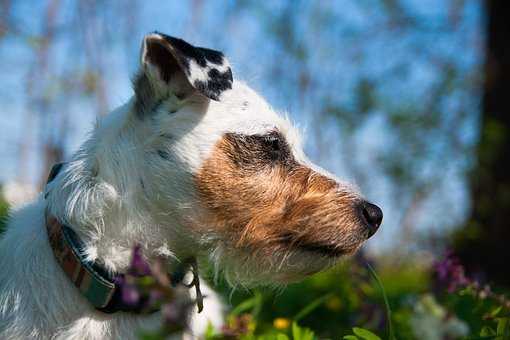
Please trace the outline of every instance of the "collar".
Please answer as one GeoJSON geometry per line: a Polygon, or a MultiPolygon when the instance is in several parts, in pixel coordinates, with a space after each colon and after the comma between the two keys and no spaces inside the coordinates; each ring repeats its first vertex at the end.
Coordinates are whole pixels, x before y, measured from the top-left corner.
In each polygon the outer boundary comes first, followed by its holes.
{"type": "Polygon", "coordinates": [[[97,309],[109,313],[127,310],[129,306],[124,305],[119,295],[114,293],[121,291],[116,285],[112,276],[105,270],[95,262],[85,260],[83,243],[79,239],[76,233],[69,227],[60,223],[57,218],[46,212],[46,225],[49,242],[56,260],[59,264],[66,275],[78,289],[85,298],[97,309]]]}
{"type": "MultiPolygon", "coordinates": [[[[70,226],[63,224],[46,210],[45,217],[49,242],[56,260],[66,275],[80,292],[89,302],[93,306],[98,310],[107,313],[114,313],[119,311],[141,313],[142,311],[134,307],[123,302],[121,295],[121,290],[115,279],[118,275],[114,276],[97,262],[87,260],[84,252],[85,248],[84,244],[70,226]]],[[[202,296],[200,290],[196,262],[192,261],[189,263],[193,274],[193,281],[186,287],[190,288],[195,287],[197,297],[196,302],[199,312],[203,309],[202,296]]],[[[48,177],[47,183],[50,183],[58,174],[64,163],[58,163],[53,166],[48,177]]],[[[182,283],[183,273],[181,269],[173,275],[169,275],[172,279],[172,285],[176,285],[182,283]]]]}

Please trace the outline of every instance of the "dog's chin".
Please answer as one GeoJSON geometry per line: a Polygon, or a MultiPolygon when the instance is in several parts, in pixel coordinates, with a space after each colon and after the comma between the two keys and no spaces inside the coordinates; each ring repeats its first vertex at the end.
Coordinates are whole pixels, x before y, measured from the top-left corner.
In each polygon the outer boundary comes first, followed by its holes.
{"type": "Polygon", "coordinates": [[[214,265],[216,272],[223,272],[226,279],[232,286],[241,285],[246,287],[283,285],[300,281],[310,276],[327,269],[338,263],[342,258],[347,257],[356,252],[363,242],[359,241],[352,244],[332,245],[321,242],[285,242],[274,244],[270,247],[260,247],[255,250],[251,248],[239,248],[226,242],[214,246],[212,251],[209,251],[209,258],[214,265]]]}
{"type": "Polygon", "coordinates": [[[347,258],[355,254],[362,244],[361,242],[360,244],[349,248],[340,250],[336,249],[332,250],[328,247],[315,249],[315,247],[311,248],[309,247],[301,250],[302,256],[307,259],[303,264],[288,268],[284,268],[279,272],[274,274],[272,279],[274,283],[286,285],[287,284],[299,282],[313,275],[330,268],[339,263],[342,259],[347,258]]]}
{"type": "Polygon", "coordinates": [[[304,254],[296,252],[290,254],[276,253],[271,256],[256,255],[248,252],[231,249],[227,250],[221,247],[214,251],[209,259],[214,266],[216,273],[221,272],[228,283],[233,286],[255,287],[260,286],[279,286],[302,280],[307,277],[322,270],[328,266],[330,261],[320,257],[316,259],[310,256],[303,256],[304,254]]]}
{"type": "Polygon", "coordinates": [[[329,267],[325,267],[323,268],[319,268],[311,270],[305,270],[298,272],[282,272],[275,275],[273,280],[275,284],[284,285],[295,283],[302,281],[307,278],[328,268],[329,267]]]}
{"type": "Polygon", "coordinates": [[[259,276],[259,275],[252,277],[252,280],[243,282],[244,285],[253,287],[260,286],[266,286],[273,287],[284,286],[289,284],[301,282],[307,278],[330,267],[328,266],[321,266],[313,269],[307,268],[308,269],[303,268],[299,269],[295,268],[283,268],[279,271],[268,272],[264,275],[259,276]],[[263,276],[264,280],[260,280],[263,276]]]}
{"type": "Polygon", "coordinates": [[[301,263],[297,263],[294,265],[283,267],[277,272],[273,273],[271,280],[276,284],[282,284],[284,285],[299,282],[313,275],[326,270],[330,268],[336,264],[341,257],[330,257],[326,258],[323,256],[315,256],[312,254],[302,254],[307,257],[301,263]]]}

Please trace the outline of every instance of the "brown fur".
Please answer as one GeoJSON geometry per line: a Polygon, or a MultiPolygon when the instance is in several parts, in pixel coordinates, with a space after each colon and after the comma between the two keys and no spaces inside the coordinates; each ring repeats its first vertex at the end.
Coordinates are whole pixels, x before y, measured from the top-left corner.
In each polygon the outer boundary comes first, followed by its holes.
{"type": "Polygon", "coordinates": [[[280,146],[270,141],[279,152],[272,157],[270,151],[266,150],[268,142],[260,142],[258,136],[246,136],[227,133],[217,144],[213,153],[196,175],[195,179],[201,201],[205,206],[208,213],[206,225],[211,226],[237,248],[246,248],[257,252],[262,255],[270,255],[277,251],[303,250],[313,252],[319,255],[336,256],[354,252],[368,236],[354,207],[358,198],[346,191],[341,191],[335,181],[322,175],[295,161],[286,143],[280,141],[280,146]]]}

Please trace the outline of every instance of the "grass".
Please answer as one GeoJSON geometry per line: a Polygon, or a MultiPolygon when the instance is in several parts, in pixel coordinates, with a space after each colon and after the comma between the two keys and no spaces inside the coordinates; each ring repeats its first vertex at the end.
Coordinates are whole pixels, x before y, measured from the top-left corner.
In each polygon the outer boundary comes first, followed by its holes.
{"type": "Polygon", "coordinates": [[[388,331],[388,338],[391,340],[396,340],[394,333],[392,321],[392,317],[390,305],[383,285],[379,277],[376,272],[371,265],[367,262],[366,265],[370,274],[371,274],[378,286],[383,297],[386,311],[386,315],[388,331]]]}

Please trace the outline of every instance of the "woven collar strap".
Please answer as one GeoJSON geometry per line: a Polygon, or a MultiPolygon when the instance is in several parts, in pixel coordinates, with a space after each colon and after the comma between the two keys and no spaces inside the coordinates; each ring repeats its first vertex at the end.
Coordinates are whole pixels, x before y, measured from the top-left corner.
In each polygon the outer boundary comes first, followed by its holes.
{"type": "Polygon", "coordinates": [[[104,309],[110,305],[116,289],[116,286],[111,276],[106,275],[105,271],[100,268],[94,263],[86,260],[75,232],[70,228],[62,224],[53,216],[47,213],[46,216],[46,226],[50,244],[56,260],[69,278],[87,300],[97,309],[104,309]]]}
{"type": "MultiPolygon", "coordinates": [[[[88,261],[84,253],[84,245],[75,232],[69,227],[59,222],[57,218],[46,211],[46,225],[49,242],[56,260],[59,264],[66,275],[72,282],[86,299],[97,309],[106,313],[113,313],[119,311],[139,312],[131,306],[125,304],[122,299],[120,290],[114,282],[113,277],[101,266],[97,262],[88,261]]],[[[52,168],[48,177],[47,183],[50,183],[59,173],[65,163],[57,163],[52,168]]]]}

